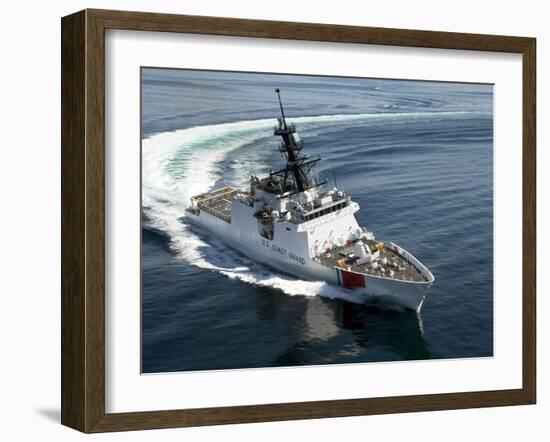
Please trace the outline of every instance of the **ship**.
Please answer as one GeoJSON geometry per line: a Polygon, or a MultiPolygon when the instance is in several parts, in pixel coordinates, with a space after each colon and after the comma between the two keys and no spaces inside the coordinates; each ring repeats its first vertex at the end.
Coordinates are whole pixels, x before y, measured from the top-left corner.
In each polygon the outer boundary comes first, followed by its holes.
{"type": "Polygon", "coordinates": [[[265,177],[251,176],[248,190],[225,186],[192,197],[186,212],[186,220],[203,228],[228,246],[250,259],[280,272],[301,279],[323,282],[348,289],[352,300],[359,302],[392,304],[420,312],[428,290],[434,282],[434,277],[427,267],[397,243],[378,241],[373,232],[358,224],[355,214],[361,208],[345,190],[329,186],[327,180],[320,179],[315,171],[321,158],[303,154],[304,143],[297,131],[295,124],[287,122],[279,88],[275,89],[280,111],[273,134],[282,140],[277,146],[285,161],[284,167],[272,171],[265,177]]]}

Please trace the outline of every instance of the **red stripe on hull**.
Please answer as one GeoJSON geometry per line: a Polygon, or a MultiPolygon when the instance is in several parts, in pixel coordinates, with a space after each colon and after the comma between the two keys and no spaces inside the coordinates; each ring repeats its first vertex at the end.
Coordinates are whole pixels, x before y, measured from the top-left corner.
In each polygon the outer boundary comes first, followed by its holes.
{"type": "Polygon", "coordinates": [[[351,272],[344,270],[340,270],[342,277],[342,283],[344,287],[351,288],[365,288],[365,279],[363,275],[351,272]]]}

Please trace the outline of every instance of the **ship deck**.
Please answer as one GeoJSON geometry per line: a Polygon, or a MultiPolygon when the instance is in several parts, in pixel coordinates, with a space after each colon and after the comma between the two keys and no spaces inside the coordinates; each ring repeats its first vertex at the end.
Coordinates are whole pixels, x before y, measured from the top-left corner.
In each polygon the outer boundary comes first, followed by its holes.
{"type": "Polygon", "coordinates": [[[187,209],[191,211],[201,210],[221,219],[227,223],[231,223],[231,208],[233,200],[242,196],[243,193],[231,187],[225,187],[208,192],[193,197],[195,204],[193,208],[187,209]]]}
{"type": "MultiPolygon", "coordinates": [[[[364,274],[394,279],[403,281],[424,282],[428,280],[412,265],[408,261],[386,246],[381,249],[378,261],[379,265],[377,269],[372,268],[369,264],[355,264],[356,259],[353,255],[353,244],[349,244],[332,249],[331,251],[320,254],[316,259],[322,264],[331,268],[337,267],[364,274]],[[379,263],[383,261],[386,257],[387,263],[383,265],[379,263]]],[[[379,242],[374,240],[361,239],[368,247],[374,250],[379,242]]]]}

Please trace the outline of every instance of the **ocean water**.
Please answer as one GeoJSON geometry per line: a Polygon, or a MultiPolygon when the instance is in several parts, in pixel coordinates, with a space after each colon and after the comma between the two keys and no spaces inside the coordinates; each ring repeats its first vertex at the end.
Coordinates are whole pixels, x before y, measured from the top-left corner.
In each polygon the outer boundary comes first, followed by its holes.
{"type": "Polygon", "coordinates": [[[492,85],[391,80],[256,74],[142,68],[142,369],[143,373],[431,359],[488,357],[493,355],[493,90],[492,85]],[[350,291],[320,282],[298,280],[246,259],[196,227],[187,226],[184,212],[191,196],[224,184],[246,188],[251,173],[263,175],[283,164],[272,130],[279,112],[274,87],[280,87],[287,120],[294,122],[305,144],[304,153],[322,156],[318,174],[348,191],[362,208],[355,217],[381,240],[394,241],[416,255],[436,277],[420,314],[383,305],[375,307],[351,302],[350,291]]]}

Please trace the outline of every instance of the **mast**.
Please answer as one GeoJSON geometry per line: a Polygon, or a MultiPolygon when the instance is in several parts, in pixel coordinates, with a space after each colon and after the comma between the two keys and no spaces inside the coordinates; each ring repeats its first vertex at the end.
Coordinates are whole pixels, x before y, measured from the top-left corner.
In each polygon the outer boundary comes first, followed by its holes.
{"type": "Polygon", "coordinates": [[[285,128],[286,128],[286,121],[284,113],[284,111],[280,95],[280,89],[276,87],[275,91],[277,94],[281,112],[282,117],[282,121],[285,128]]]}
{"type": "Polygon", "coordinates": [[[311,186],[310,180],[303,168],[304,162],[309,158],[299,152],[303,147],[303,143],[296,132],[296,128],[293,124],[287,125],[281,100],[279,87],[274,90],[277,94],[281,112],[281,118],[278,119],[279,126],[275,129],[274,134],[282,137],[283,143],[279,146],[279,150],[285,154],[287,159],[286,167],[279,172],[284,174],[284,178],[283,189],[290,172],[293,176],[297,189],[300,193],[311,186]]]}

